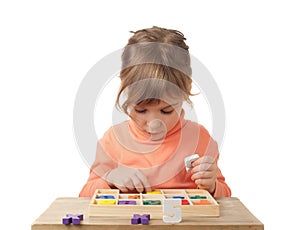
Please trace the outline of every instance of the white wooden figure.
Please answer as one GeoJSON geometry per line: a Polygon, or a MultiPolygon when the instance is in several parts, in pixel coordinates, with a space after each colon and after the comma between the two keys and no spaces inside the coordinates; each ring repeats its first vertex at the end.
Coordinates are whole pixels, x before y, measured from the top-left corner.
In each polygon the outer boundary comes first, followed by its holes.
{"type": "Polygon", "coordinates": [[[185,158],[184,161],[186,167],[186,171],[188,172],[191,171],[192,167],[192,163],[199,158],[199,155],[198,154],[194,154],[192,155],[191,155],[185,158]]]}
{"type": "Polygon", "coordinates": [[[166,223],[177,223],[181,222],[182,218],[182,211],[180,205],[181,207],[181,199],[164,199],[163,202],[163,221],[166,223]]]}

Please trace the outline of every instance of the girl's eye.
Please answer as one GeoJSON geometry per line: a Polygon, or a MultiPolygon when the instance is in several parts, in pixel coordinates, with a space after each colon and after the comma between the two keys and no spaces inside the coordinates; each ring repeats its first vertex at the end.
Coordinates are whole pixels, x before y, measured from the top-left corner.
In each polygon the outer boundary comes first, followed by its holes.
{"type": "Polygon", "coordinates": [[[135,109],[135,112],[140,113],[145,113],[146,111],[146,109],[141,110],[135,109]]]}
{"type": "Polygon", "coordinates": [[[175,110],[167,111],[161,110],[161,113],[164,114],[170,114],[175,110]]]}

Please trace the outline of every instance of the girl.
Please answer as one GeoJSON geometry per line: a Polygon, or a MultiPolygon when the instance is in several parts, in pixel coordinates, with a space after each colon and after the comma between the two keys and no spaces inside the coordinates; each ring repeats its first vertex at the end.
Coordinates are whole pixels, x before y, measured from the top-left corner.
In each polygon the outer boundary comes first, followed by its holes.
{"type": "Polygon", "coordinates": [[[231,192],[217,164],[219,154],[217,145],[203,126],[184,118],[183,101],[192,104],[190,100],[192,83],[191,75],[190,57],[184,36],[181,32],[157,27],[135,31],[123,51],[122,60],[122,69],[120,73],[121,84],[116,102],[116,106],[129,116],[129,120],[112,126],[97,143],[97,149],[95,161],[91,168],[88,180],[80,192],[80,196],[91,197],[96,189],[103,188],[117,188],[124,192],[148,192],[153,190],[170,188],[177,189],[206,189],[215,197],[231,196],[231,192]],[[192,163],[190,171],[185,169],[184,158],[193,154],[198,154],[199,158],[192,163]]]}

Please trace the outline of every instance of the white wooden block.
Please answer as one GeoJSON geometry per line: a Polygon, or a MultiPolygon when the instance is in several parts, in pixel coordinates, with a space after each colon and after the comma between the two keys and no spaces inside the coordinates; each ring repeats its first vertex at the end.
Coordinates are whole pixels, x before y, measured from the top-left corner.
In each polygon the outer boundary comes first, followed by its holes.
{"type": "Polygon", "coordinates": [[[181,199],[166,199],[164,200],[163,201],[163,221],[166,223],[177,223],[181,222],[182,216],[181,203],[181,199]]]}
{"type": "Polygon", "coordinates": [[[192,163],[199,158],[199,155],[198,154],[195,154],[191,155],[185,158],[184,161],[186,167],[186,171],[189,172],[192,168],[192,163]]]}

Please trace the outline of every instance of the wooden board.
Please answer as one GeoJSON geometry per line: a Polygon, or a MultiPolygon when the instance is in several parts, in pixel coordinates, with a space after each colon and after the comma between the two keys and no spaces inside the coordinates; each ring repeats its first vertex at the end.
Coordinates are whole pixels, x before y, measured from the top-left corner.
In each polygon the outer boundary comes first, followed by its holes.
{"type": "Polygon", "coordinates": [[[189,216],[207,216],[216,217],[220,215],[219,205],[213,197],[206,190],[194,189],[189,189],[185,190],[181,189],[168,189],[158,190],[148,194],[141,193],[131,194],[121,194],[118,189],[97,189],[94,194],[89,205],[88,215],[91,217],[115,216],[124,217],[131,217],[135,214],[151,214],[151,219],[156,218],[162,219],[163,212],[163,200],[177,198],[184,200],[185,204],[180,206],[182,214],[182,217],[189,216]],[[122,202],[132,201],[136,203],[135,205],[127,204],[118,204],[122,202]],[[152,202],[158,202],[161,204],[151,205],[148,204],[152,202]],[[114,204],[106,204],[105,201],[111,202],[114,204]]]}
{"type": "Polygon", "coordinates": [[[130,218],[121,218],[117,216],[111,217],[102,217],[92,218],[88,216],[88,210],[90,199],[88,198],[58,198],[33,222],[31,228],[33,230],[65,230],[69,229],[94,230],[102,229],[109,230],[128,230],[128,228],[133,227],[136,229],[146,229],[157,230],[169,228],[173,230],[195,230],[199,229],[206,230],[229,230],[233,229],[238,230],[247,230],[252,229],[259,230],[263,230],[264,226],[242,203],[238,198],[231,197],[227,198],[217,198],[216,200],[220,206],[220,217],[184,217],[180,223],[171,225],[164,223],[162,219],[151,219],[148,225],[142,225],[132,226],[130,222],[130,218]],[[75,214],[81,213],[84,214],[84,219],[79,226],[71,225],[66,226],[62,224],[62,219],[68,213],[75,214]]]}

